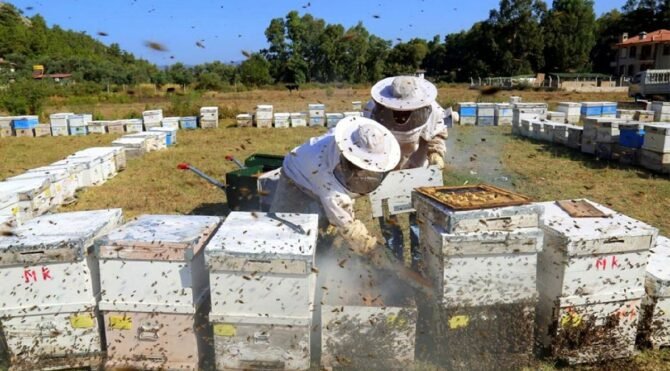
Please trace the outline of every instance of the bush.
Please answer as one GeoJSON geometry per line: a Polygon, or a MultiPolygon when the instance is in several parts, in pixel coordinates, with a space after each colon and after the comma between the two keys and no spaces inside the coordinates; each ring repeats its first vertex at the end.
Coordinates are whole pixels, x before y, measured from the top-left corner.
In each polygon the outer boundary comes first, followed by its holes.
{"type": "Polygon", "coordinates": [[[165,114],[169,116],[180,116],[180,117],[197,115],[199,111],[198,105],[196,104],[197,96],[195,93],[183,94],[185,95],[176,94],[171,97],[171,103],[165,114]]]}
{"type": "Polygon", "coordinates": [[[46,81],[38,81],[30,79],[23,79],[15,82],[8,89],[0,91],[0,107],[11,114],[18,115],[41,115],[44,104],[51,93],[53,89],[50,83],[46,81]]]}

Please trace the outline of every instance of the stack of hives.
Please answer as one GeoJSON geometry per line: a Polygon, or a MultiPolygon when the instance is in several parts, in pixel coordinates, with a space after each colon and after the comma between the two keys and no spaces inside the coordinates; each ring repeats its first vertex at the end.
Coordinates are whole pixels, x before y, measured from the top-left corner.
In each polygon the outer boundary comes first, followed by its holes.
{"type": "Polygon", "coordinates": [[[200,117],[199,119],[201,128],[218,128],[218,124],[219,116],[218,107],[215,106],[211,107],[201,107],[200,112],[200,117]]]}
{"type": "Polygon", "coordinates": [[[592,116],[585,119],[582,138],[581,151],[584,153],[592,154],[604,159],[610,159],[613,148],[619,141],[619,130],[618,125],[624,121],[620,119],[613,118],[592,116]]]}
{"type": "Polygon", "coordinates": [[[100,261],[100,286],[102,290],[99,305],[105,323],[107,347],[107,368],[132,367],[143,369],[199,369],[207,366],[202,363],[206,352],[208,297],[209,281],[205,265],[203,248],[220,223],[219,217],[163,215],[145,215],[111,232],[97,243],[96,255],[100,261]]]}
{"type": "Polygon", "coordinates": [[[256,127],[261,128],[268,128],[272,127],[273,111],[273,105],[257,105],[255,111],[254,120],[256,127]]]}
{"type": "Polygon", "coordinates": [[[543,245],[541,228],[542,206],[528,204],[527,198],[491,187],[475,186],[471,187],[446,187],[424,188],[413,194],[413,202],[420,228],[420,241],[423,273],[434,283],[435,297],[420,307],[419,321],[425,324],[430,340],[434,344],[431,348],[440,364],[452,369],[506,369],[521,368],[530,362],[533,349],[534,315],[537,298],[536,281],[537,254],[543,245]]]}
{"type": "MultiPolygon", "coordinates": [[[[160,108],[155,110],[147,110],[142,113],[142,118],[144,131],[148,131],[152,128],[161,127],[163,118],[163,112],[160,108]]],[[[141,131],[143,130],[138,130],[141,131]]]]}
{"type": "Polygon", "coordinates": [[[2,327],[13,369],[55,369],[89,367],[98,368],[103,357],[100,330],[96,308],[96,297],[101,293],[96,281],[97,263],[88,252],[96,238],[120,224],[122,217],[121,209],[106,210],[55,214],[34,219],[22,226],[12,230],[12,236],[0,238],[0,276],[2,280],[0,287],[0,312],[2,327]]]}
{"type": "Polygon", "coordinates": [[[642,166],[648,169],[658,172],[668,174],[670,173],[670,123],[652,123],[644,125],[644,138],[642,148],[639,155],[639,161],[642,166]]]}
{"type": "Polygon", "coordinates": [[[17,117],[13,117],[11,123],[13,131],[17,137],[34,137],[34,130],[39,124],[37,116],[19,116],[17,117]]]}
{"type": "Polygon", "coordinates": [[[477,106],[477,123],[476,121],[477,126],[493,126],[495,122],[495,103],[478,103],[477,106]]]}
{"type": "Polygon", "coordinates": [[[612,158],[617,160],[623,164],[635,165],[639,163],[639,159],[640,149],[643,145],[645,133],[643,123],[632,121],[618,123],[619,137],[619,141],[615,144],[613,149],[612,158]]]}
{"type": "Polygon", "coordinates": [[[580,121],[581,107],[581,103],[571,102],[559,102],[557,107],[557,111],[564,113],[565,117],[565,122],[569,124],[575,124],[580,121]]]}
{"type": "Polygon", "coordinates": [[[654,121],[661,122],[670,122],[670,102],[654,101],[651,108],[654,113],[654,121]]]}
{"type": "Polygon", "coordinates": [[[520,123],[524,120],[540,120],[546,118],[546,114],[549,106],[545,103],[515,103],[513,110],[513,123],[520,123]]]}
{"type": "Polygon", "coordinates": [[[477,104],[473,102],[460,102],[459,105],[459,115],[460,121],[459,121],[461,125],[475,125],[477,121],[477,104]]]}
{"type": "Polygon", "coordinates": [[[325,105],[320,103],[314,104],[308,104],[309,120],[309,126],[325,126],[325,105]]]}
{"type": "Polygon", "coordinates": [[[591,362],[631,356],[635,348],[636,330],[644,288],[645,269],[650,249],[657,235],[657,229],[597,204],[584,200],[540,203],[544,210],[544,247],[539,256],[537,281],[540,295],[537,317],[537,334],[542,345],[552,356],[573,363],[591,362]]]}
{"type": "Polygon", "coordinates": [[[277,369],[304,370],[310,368],[310,339],[316,280],[315,253],[318,230],[318,216],[308,214],[268,214],[241,212],[232,212],[206,246],[206,261],[209,269],[211,290],[211,310],[209,317],[213,329],[216,369],[277,369]]]}

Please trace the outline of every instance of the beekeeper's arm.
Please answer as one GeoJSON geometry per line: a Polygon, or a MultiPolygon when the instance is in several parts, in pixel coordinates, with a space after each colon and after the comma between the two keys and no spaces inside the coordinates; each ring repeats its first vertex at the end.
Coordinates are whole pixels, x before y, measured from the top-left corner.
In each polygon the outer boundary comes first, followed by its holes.
{"type": "Polygon", "coordinates": [[[322,205],[331,224],[337,228],[337,233],[349,243],[352,250],[361,255],[367,255],[377,247],[377,239],[370,234],[364,224],[359,220],[355,219],[353,206],[354,200],[346,194],[333,192],[320,197],[322,205]]]}
{"type": "Polygon", "coordinates": [[[423,139],[427,141],[428,150],[427,153],[429,164],[438,166],[441,170],[445,164],[444,160],[446,156],[446,141],[448,137],[448,131],[444,121],[444,110],[440,105],[435,102],[433,104],[433,111],[431,115],[431,121],[423,134],[423,139]]]}

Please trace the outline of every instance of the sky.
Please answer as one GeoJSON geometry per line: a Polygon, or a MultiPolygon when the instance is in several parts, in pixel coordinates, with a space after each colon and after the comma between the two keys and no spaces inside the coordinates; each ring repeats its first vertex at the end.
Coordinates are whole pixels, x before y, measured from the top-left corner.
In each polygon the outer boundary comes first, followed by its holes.
{"type": "MultiPolygon", "coordinates": [[[[289,0],[105,0],[12,0],[6,1],[23,10],[25,15],[41,14],[50,26],[58,25],[62,28],[85,32],[106,44],[117,43],[125,50],[159,65],[167,65],[178,62],[190,65],[219,60],[225,62],[244,60],[241,50],[256,51],[268,46],[264,33],[272,18],[284,18],[289,11],[296,10],[301,14],[309,13],[330,23],[339,23],[348,28],[362,21],[370,33],[395,42],[398,37],[404,41],[417,37],[431,39],[438,34],[442,36],[470,28],[473,23],[487,18],[490,10],[498,7],[499,0],[305,0],[301,1],[289,0]],[[157,42],[167,47],[168,51],[161,52],[145,47],[147,41],[157,42]],[[100,36],[97,32],[104,32],[109,36],[100,36]],[[204,48],[197,46],[195,42],[199,42],[204,48]]],[[[615,8],[621,8],[626,0],[595,0],[596,16],[615,8]]]]}

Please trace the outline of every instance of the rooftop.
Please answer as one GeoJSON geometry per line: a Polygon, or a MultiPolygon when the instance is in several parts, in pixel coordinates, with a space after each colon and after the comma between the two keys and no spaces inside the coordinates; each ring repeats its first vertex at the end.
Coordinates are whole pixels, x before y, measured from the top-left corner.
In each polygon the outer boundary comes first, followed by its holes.
{"type": "Polygon", "coordinates": [[[670,42],[670,30],[662,29],[647,33],[640,33],[640,34],[628,37],[624,33],[624,39],[619,43],[615,46],[628,46],[649,43],[666,42],[670,42]]]}

